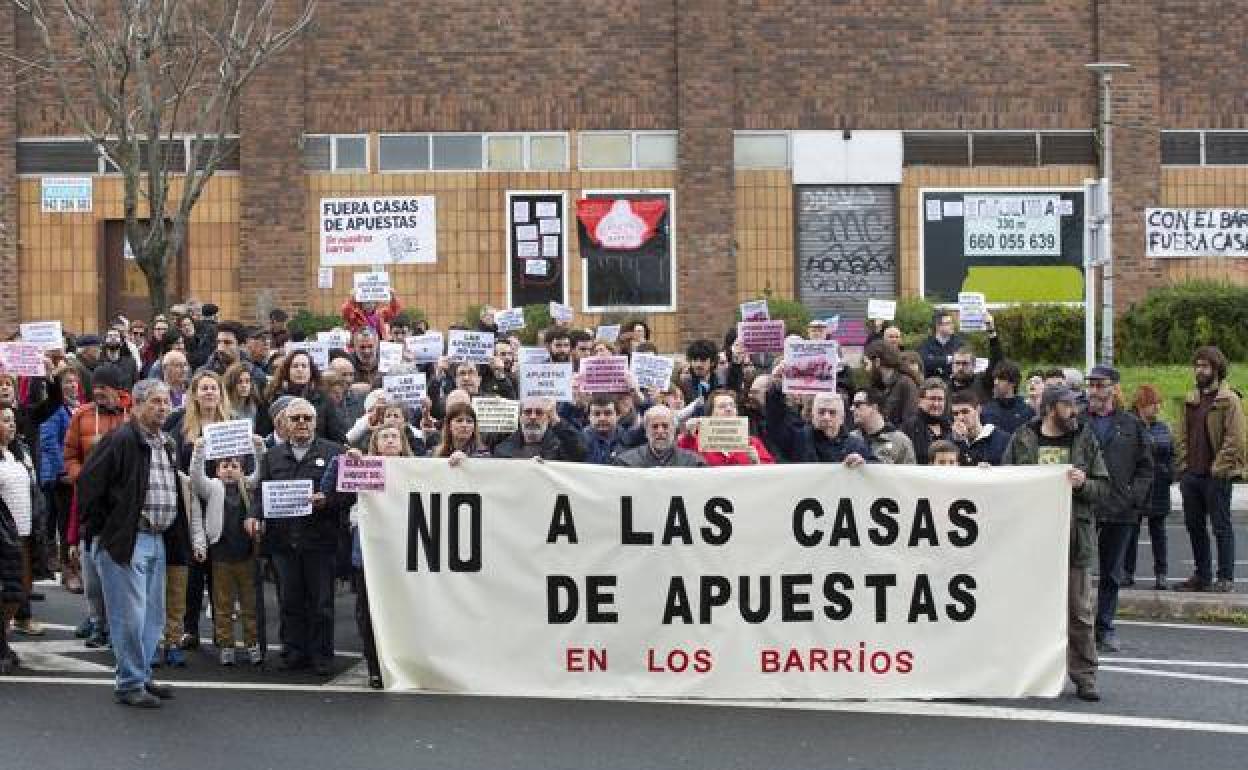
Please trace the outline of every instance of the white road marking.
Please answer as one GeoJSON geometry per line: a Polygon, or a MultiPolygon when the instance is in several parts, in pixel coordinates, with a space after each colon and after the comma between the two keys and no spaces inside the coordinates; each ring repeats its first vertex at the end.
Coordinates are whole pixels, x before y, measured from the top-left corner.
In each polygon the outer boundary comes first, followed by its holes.
{"type": "MultiPolygon", "coordinates": [[[[1054,710],[939,702],[907,701],[844,702],[838,701],[782,701],[613,698],[585,698],[613,702],[653,703],[723,707],[829,711],[836,712],[1066,724],[1087,727],[1113,727],[1248,735],[1248,725],[1054,710]]],[[[335,693],[365,695],[443,696],[472,697],[460,694],[426,691],[374,691],[353,686],[230,682],[183,681],[174,683],[176,689],[278,692],[335,693]]],[[[0,683],[84,686],[113,686],[113,679],[7,676],[0,683]]]]}
{"type": "Polygon", "coordinates": [[[84,647],[80,640],[49,640],[45,641],[11,641],[10,645],[22,660],[20,668],[40,671],[70,673],[108,673],[114,670],[109,654],[109,664],[97,663],[68,655],[67,653],[107,653],[107,650],[93,650],[84,647]]]}
{"type": "Polygon", "coordinates": [[[1179,666],[1206,668],[1239,668],[1248,669],[1248,663],[1240,662],[1198,661],[1118,657],[1099,657],[1100,662],[1118,664],[1135,664],[1179,666]]]}
{"type": "Polygon", "coordinates": [[[1239,627],[1215,625],[1189,624],[1115,619],[1115,624],[1175,629],[1188,630],[1233,632],[1248,633],[1248,627],[1239,627]]]}
{"type": "Polygon", "coordinates": [[[1162,670],[1112,666],[1099,666],[1100,671],[1110,671],[1168,678],[1173,678],[1189,680],[1230,684],[1248,685],[1248,679],[1162,670]]]}

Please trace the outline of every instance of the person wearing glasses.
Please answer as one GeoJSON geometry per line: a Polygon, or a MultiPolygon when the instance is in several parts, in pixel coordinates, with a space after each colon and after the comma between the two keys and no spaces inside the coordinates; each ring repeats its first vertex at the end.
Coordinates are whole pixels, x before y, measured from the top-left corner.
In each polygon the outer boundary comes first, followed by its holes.
{"type": "Polygon", "coordinates": [[[1119,372],[1110,366],[1096,366],[1087,376],[1088,396],[1087,421],[1097,439],[1108,471],[1110,486],[1108,494],[1095,506],[1099,568],[1096,621],[1096,641],[1100,652],[1117,652],[1121,649],[1114,626],[1120,588],[1123,580],[1126,549],[1131,542],[1133,529],[1137,524],[1137,511],[1148,503],[1153,481],[1152,441],[1148,427],[1124,406],[1119,388],[1119,372]]]}
{"type": "Polygon", "coordinates": [[[501,458],[539,458],[545,460],[580,462],[585,460],[587,451],[580,432],[558,416],[553,399],[526,396],[521,402],[520,424],[518,430],[499,444],[494,451],[494,456],[501,458]]]}
{"type": "Polygon", "coordinates": [[[318,490],[328,467],[343,450],[342,445],[316,436],[317,411],[312,403],[302,398],[293,398],[281,413],[288,440],[269,449],[262,460],[264,470],[256,499],[250,507],[245,525],[248,536],[255,537],[264,521],[263,536],[270,548],[279,583],[280,629],[283,646],[279,668],[288,672],[310,668],[323,677],[331,672],[334,650],[334,595],[335,555],[345,519],[341,504],[316,491],[311,494],[312,511],[310,515],[265,519],[263,481],[311,481],[313,490],[318,490]]]}
{"type": "Polygon", "coordinates": [[[917,464],[913,444],[907,436],[883,417],[884,400],[879,393],[860,389],[853,397],[851,404],[854,424],[858,427],[850,434],[865,441],[879,462],[890,464],[917,464]]]}

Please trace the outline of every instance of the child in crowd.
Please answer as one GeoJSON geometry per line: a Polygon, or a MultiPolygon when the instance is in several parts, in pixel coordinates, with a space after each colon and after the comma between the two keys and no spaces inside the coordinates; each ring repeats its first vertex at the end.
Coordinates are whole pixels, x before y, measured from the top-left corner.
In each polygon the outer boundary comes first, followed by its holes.
{"type": "Polygon", "coordinates": [[[244,525],[250,505],[250,495],[261,477],[265,445],[262,438],[255,436],[255,470],[244,478],[243,457],[228,457],[209,462],[205,462],[206,446],[202,437],[196,441],[190,467],[191,480],[197,499],[205,502],[191,516],[193,558],[201,562],[212,556],[212,577],[214,640],[223,666],[234,665],[239,640],[235,631],[232,610],[237,600],[242,628],[242,641],[250,663],[259,666],[265,657],[258,643],[256,572],[255,565],[256,543],[245,531],[244,525]]]}
{"type": "Polygon", "coordinates": [[[946,440],[933,441],[929,448],[929,464],[933,466],[958,466],[958,450],[955,444],[946,440]]]}

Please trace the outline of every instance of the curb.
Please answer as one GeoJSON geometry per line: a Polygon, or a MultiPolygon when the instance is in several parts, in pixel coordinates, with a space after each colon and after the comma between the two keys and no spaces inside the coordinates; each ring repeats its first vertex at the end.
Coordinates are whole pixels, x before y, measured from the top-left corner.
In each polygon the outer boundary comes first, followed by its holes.
{"type": "Polygon", "coordinates": [[[1139,617],[1151,619],[1211,622],[1215,616],[1228,616],[1234,614],[1248,614],[1248,594],[1240,593],[1215,594],[1211,593],[1184,593],[1173,591],[1161,591],[1130,589],[1122,589],[1119,595],[1119,614],[1125,619],[1139,617]]]}

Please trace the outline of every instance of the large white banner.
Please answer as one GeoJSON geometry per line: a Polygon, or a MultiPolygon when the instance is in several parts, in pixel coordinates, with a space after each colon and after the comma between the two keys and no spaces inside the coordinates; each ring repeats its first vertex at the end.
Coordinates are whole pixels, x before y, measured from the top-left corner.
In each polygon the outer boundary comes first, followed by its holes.
{"type": "Polygon", "coordinates": [[[436,263],[436,200],[434,195],[321,198],[319,219],[321,266],[349,265],[430,264],[436,263]]]}
{"type": "Polygon", "coordinates": [[[362,545],[375,633],[387,688],[521,696],[641,696],[731,698],[891,698],[1056,696],[1064,682],[1066,644],[1066,584],[1071,494],[1061,466],[981,469],[808,465],[646,470],[512,460],[470,460],[457,469],[438,459],[386,460],[386,492],[361,493],[362,545]]]}
{"type": "Polygon", "coordinates": [[[1146,210],[1146,254],[1152,258],[1231,257],[1241,258],[1248,257],[1248,209],[1173,209],[1151,208],[1146,210]]]}

